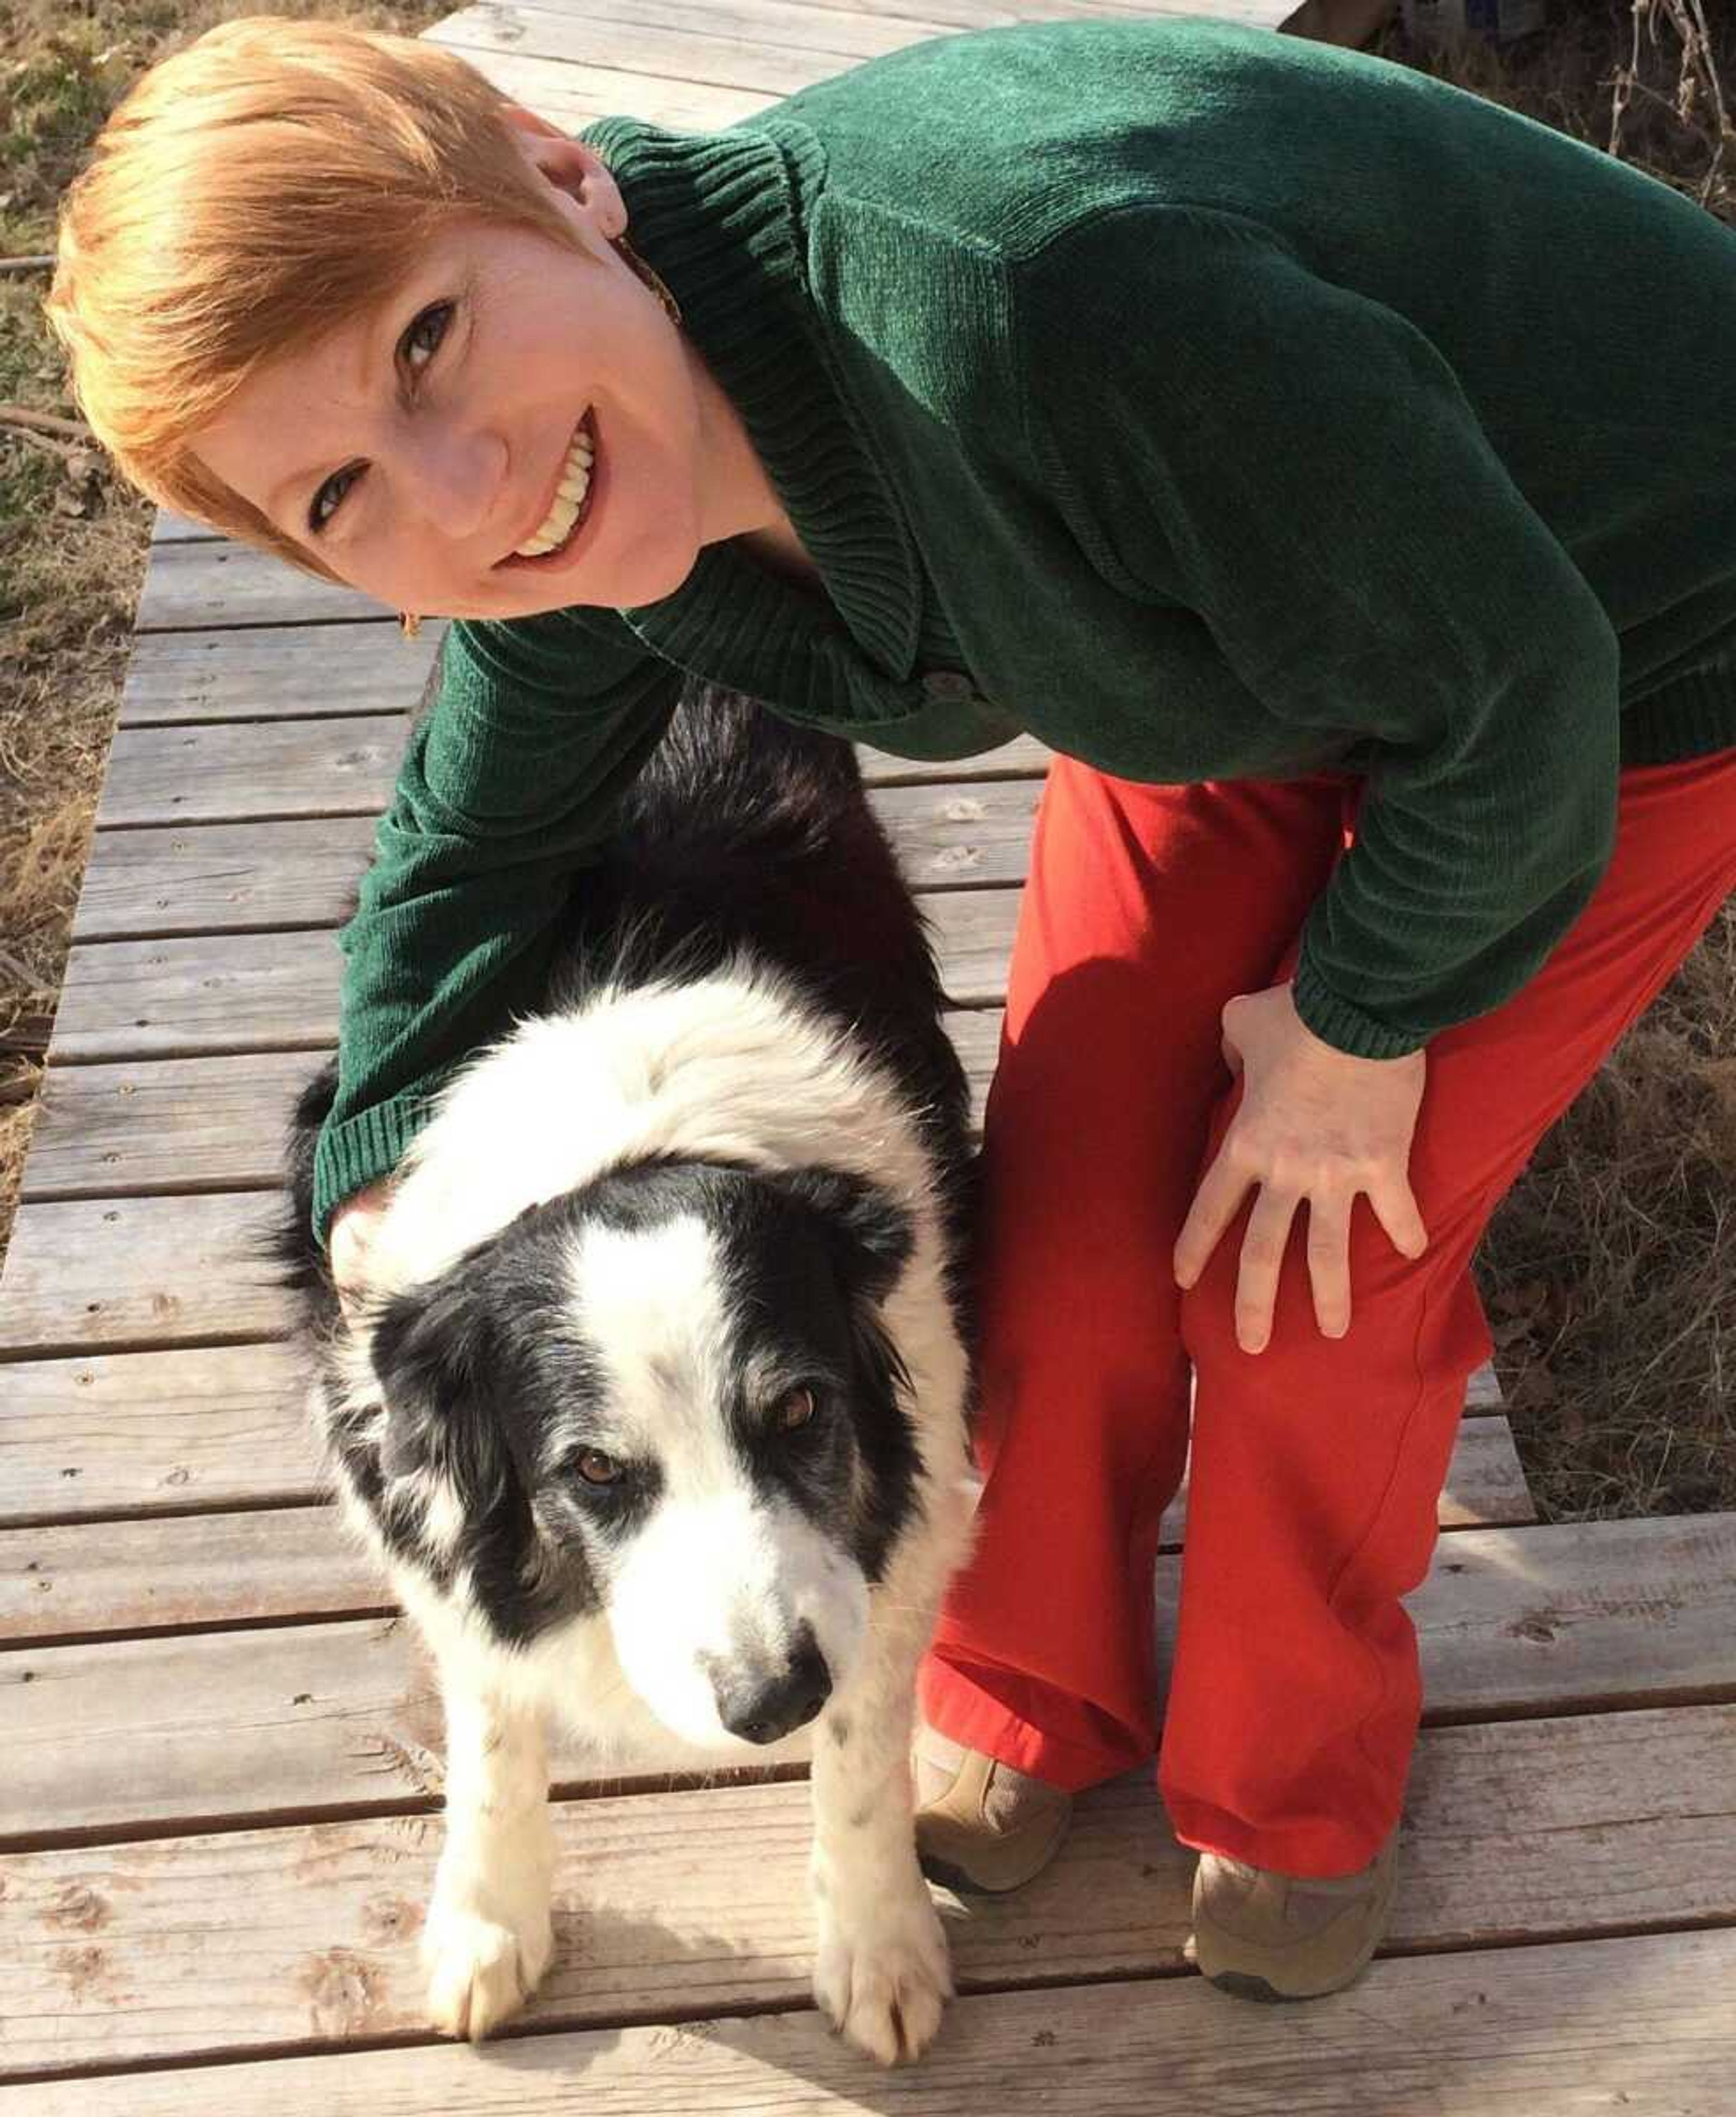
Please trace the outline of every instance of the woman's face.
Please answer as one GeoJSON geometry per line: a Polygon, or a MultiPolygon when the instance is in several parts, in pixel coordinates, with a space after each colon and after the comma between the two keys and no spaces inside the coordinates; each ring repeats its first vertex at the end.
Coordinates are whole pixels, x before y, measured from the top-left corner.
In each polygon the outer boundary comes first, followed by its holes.
{"type": "Polygon", "coordinates": [[[434,242],[390,306],[253,375],[192,444],[208,468],[352,586],[395,609],[444,617],[507,617],[579,604],[626,609],[657,602],[681,587],[704,544],[767,525],[777,505],[740,420],[695,350],[609,241],[626,230],[626,205],[602,160],[529,112],[514,110],[515,141],[536,165],[594,265],[529,232],[455,219],[434,242]],[[561,553],[539,567],[510,564],[510,555],[545,527],[580,422],[589,410],[597,442],[588,515],[561,553]]]}

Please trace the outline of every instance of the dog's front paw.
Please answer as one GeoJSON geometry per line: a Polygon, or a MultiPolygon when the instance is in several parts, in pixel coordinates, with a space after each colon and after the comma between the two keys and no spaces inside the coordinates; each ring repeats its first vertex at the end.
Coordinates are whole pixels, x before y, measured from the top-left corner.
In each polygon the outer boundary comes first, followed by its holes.
{"type": "Polygon", "coordinates": [[[920,2055],[935,2036],[953,1987],[947,1939],[927,1890],[919,1885],[909,1893],[853,1912],[822,1899],[819,1907],[820,1943],[814,1980],[815,2000],[836,2027],[852,2044],[886,2066],[920,2055]]]}
{"type": "Polygon", "coordinates": [[[519,2012],[541,1981],[555,1951],[552,1928],[546,1902],[538,1910],[522,1909],[507,1922],[436,1895],[421,1937],[421,1960],[428,1980],[428,2010],[433,2027],[450,2036],[480,2041],[519,2012]]]}

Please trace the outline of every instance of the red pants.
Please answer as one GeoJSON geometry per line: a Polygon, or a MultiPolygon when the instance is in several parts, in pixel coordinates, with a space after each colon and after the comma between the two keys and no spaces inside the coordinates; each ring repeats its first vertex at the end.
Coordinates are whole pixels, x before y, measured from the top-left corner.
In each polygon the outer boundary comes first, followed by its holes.
{"type": "Polygon", "coordinates": [[[1398,1599],[1424,1578],[1467,1378],[1493,1349],[1469,1266],[1480,1232],[1545,1132],[1689,952],[1736,883],[1736,749],[1623,773],[1617,851],[1594,898],[1539,973],[1503,1007],[1433,1039],[1409,1174],[1430,1240],[1416,1261],[1397,1252],[1364,1198],[1355,1205],[1350,1252],[1352,1327],[1336,1342],[1318,1331],[1306,1266],[1306,1211],[1294,1220],[1267,1348],[1247,1354],[1236,1344],[1233,1301],[1252,1193],[1188,1294],[1174,1284],[1171,1248],[1241,1092],[1221,1056],[1221,1010],[1230,999],[1288,979],[1301,922],[1353,835],[1359,784],[1343,775],[1175,787],[1133,785],[1059,759],[1042,801],[1012,964],[1004,1040],[986,1117],[979,1462],[985,1477],[976,1557],[955,1581],[921,1674],[923,1712],[940,1731],[1070,1790],[1118,1774],[1158,1750],[1151,1584],[1160,1516],[1176,1490],[1189,1448],[1190,1362],[1196,1384],[1180,1612],[1157,1779],[1178,1836],[1186,1844],[1295,1875],[1338,1875],[1368,1863],[1398,1819],[1421,1703],[1415,1632],[1398,1599]]]}

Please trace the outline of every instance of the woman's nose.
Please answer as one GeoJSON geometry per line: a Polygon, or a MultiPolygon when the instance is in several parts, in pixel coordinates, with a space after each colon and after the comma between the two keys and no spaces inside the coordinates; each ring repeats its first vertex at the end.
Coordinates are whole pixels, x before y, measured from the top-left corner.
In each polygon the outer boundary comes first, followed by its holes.
{"type": "Polygon", "coordinates": [[[407,500],[449,539],[460,541],[492,535],[504,552],[519,526],[519,516],[535,504],[534,496],[514,486],[506,470],[506,451],[500,442],[482,433],[449,433],[422,436],[405,456],[402,471],[407,500]]]}

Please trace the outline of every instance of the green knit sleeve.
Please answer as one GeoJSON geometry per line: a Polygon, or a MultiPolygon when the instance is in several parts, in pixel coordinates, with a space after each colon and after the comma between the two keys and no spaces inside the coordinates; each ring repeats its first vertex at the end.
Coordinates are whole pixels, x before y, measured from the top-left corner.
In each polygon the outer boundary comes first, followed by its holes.
{"type": "Polygon", "coordinates": [[[374,859],[361,883],[357,911],[339,937],[344,956],[335,1101],[316,1145],[313,1220],[319,1239],[343,1198],[390,1170],[427,1114],[428,1097],[462,1059],[538,1000],[556,928],[579,870],[608,828],[614,805],[659,741],[678,698],[683,672],[649,652],[613,612],[581,608],[508,620],[455,620],[443,637],[425,711],[412,732],[391,804],[376,832],[374,859]]]}
{"type": "MultiPolygon", "coordinates": [[[[1198,618],[1172,692],[1198,715],[1217,694],[1226,725],[1249,726],[1251,715],[1355,746],[1369,763],[1356,840],[1305,920],[1294,988],[1300,1017],[1325,1042],[1360,1056],[1395,1058],[1503,1002],[1535,974],[1588,901],[1614,851],[1618,767],[1619,646],[1602,603],[1507,472],[1447,362],[1424,333],[1388,307],[1315,274],[1263,225],[1212,210],[1153,207],[1099,219],[1033,261],[1022,293],[1029,445],[1097,568],[1130,594],[1198,618]]],[[[1166,667],[1152,668],[1152,711],[1164,711],[1166,667]]]]}

